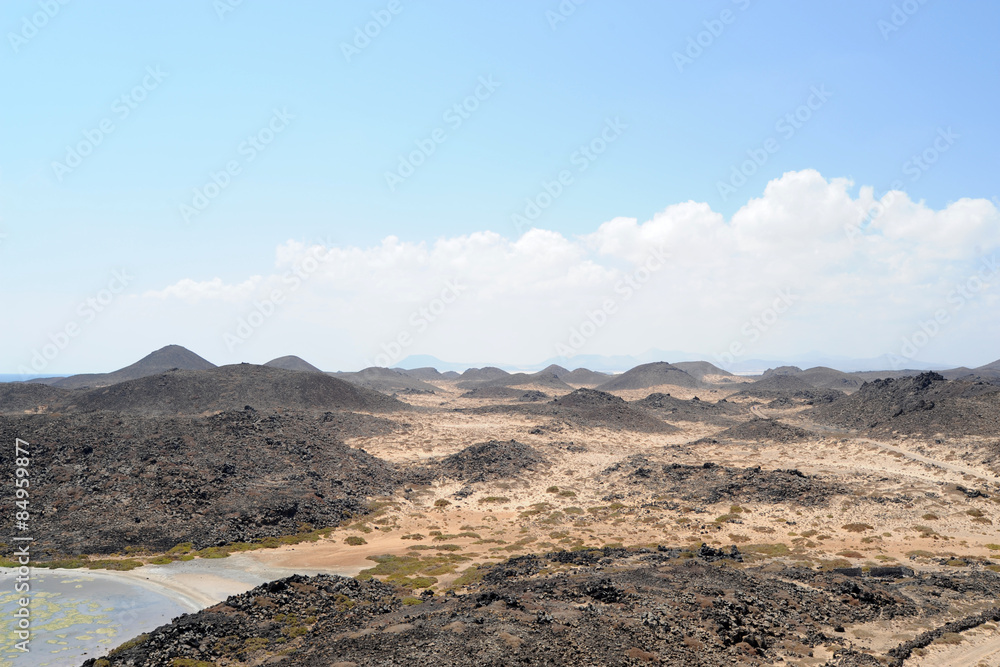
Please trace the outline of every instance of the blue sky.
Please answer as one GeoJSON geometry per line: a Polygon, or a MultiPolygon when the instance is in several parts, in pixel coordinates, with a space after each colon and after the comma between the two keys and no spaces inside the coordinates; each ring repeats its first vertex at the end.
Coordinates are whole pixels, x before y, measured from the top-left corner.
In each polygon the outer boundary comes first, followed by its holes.
{"type": "MultiPolygon", "coordinates": [[[[227,324],[205,324],[199,311],[178,304],[150,310],[126,301],[186,281],[235,285],[276,272],[276,251],[289,241],[366,252],[395,236],[405,248],[492,231],[513,243],[525,229],[511,223],[564,170],[572,179],[531,224],[576,243],[616,217],[648,221],[671,205],[699,201],[728,220],[783,173],[815,170],[827,180],[849,178],[852,198],[871,185],[877,198],[897,181],[909,199],[937,212],[964,198],[997,202],[1000,146],[997,123],[1000,6],[987,2],[594,2],[577,5],[546,2],[339,3],[184,0],[168,3],[9,1],[0,8],[0,83],[6,100],[0,107],[0,266],[4,300],[21,325],[0,335],[7,356],[0,370],[12,372],[78,314],[78,303],[104,288],[117,268],[135,275],[121,298],[44,368],[49,373],[118,366],[163,343],[186,342],[219,363],[284,351],[320,358],[330,367],[356,365],[376,354],[363,341],[394,336],[392,322],[372,331],[343,324],[363,312],[343,306],[350,298],[379,299],[378,294],[338,298],[336,286],[310,296],[331,321],[284,313],[285,325],[234,350],[222,343],[227,324]],[[428,140],[435,151],[392,189],[385,175],[428,140]],[[745,159],[763,151],[767,159],[724,197],[718,188],[745,159]],[[581,171],[579,149],[600,137],[609,120],[622,130],[581,171]],[[185,216],[213,175],[227,184],[203,211],[185,216]],[[344,46],[381,15],[378,34],[346,56],[344,46]],[[951,138],[924,169],[912,162],[944,133],[951,138]],[[99,136],[101,141],[69,171],[66,152],[99,136]],[[330,328],[341,331],[338,354],[324,348],[330,328]],[[254,135],[274,141],[252,151],[245,142],[254,135]],[[677,67],[691,40],[705,45],[677,67]],[[447,110],[464,103],[473,108],[457,120],[447,110]],[[781,120],[799,111],[795,126],[781,120]],[[230,162],[238,172],[220,177],[230,162]]],[[[586,352],[640,353],[639,345],[681,350],[684,343],[608,334],[596,337],[586,352]]],[[[946,268],[964,276],[998,238],[989,210],[984,229],[946,268]]],[[[878,350],[847,345],[831,352],[858,356],[890,351],[922,315],[910,309],[878,350]]],[[[513,361],[547,357],[549,347],[498,344],[476,358],[513,361]]],[[[921,353],[957,362],[969,345],[956,328],[921,353]]],[[[408,351],[449,356],[447,330],[408,351]]],[[[624,259],[581,242],[608,270],[627,271],[624,259]]],[[[992,361],[986,339],[976,339],[968,363],[992,361]]],[[[429,296],[416,293],[403,303],[397,322],[429,296]]],[[[915,276],[908,289],[936,289],[915,276]]],[[[961,327],[981,331],[986,322],[967,320],[961,327]]],[[[801,348],[837,347],[819,339],[801,348]]],[[[840,277],[859,268],[841,265],[840,277]]]]}

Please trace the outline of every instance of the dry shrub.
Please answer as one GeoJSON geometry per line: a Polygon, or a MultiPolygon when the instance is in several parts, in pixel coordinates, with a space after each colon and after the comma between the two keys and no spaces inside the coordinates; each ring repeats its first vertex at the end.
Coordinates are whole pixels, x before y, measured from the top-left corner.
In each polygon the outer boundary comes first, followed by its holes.
{"type": "Polygon", "coordinates": [[[869,530],[873,530],[874,527],[866,523],[854,522],[842,526],[842,530],[843,529],[849,532],[861,533],[869,530]]]}

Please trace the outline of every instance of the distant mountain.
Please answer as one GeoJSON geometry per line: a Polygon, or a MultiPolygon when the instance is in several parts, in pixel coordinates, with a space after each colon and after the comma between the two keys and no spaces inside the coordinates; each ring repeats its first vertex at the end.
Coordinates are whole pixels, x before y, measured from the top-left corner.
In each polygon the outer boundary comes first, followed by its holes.
{"type": "Polygon", "coordinates": [[[959,367],[942,371],[939,373],[948,380],[953,380],[961,378],[974,376],[976,372],[972,369],[962,366],[964,367],[959,367]]]}
{"type": "Polygon", "coordinates": [[[323,372],[320,369],[299,357],[294,355],[288,355],[271,360],[265,363],[264,366],[289,370],[309,372],[323,372]]]}
{"type": "Polygon", "coordinates": [[[463,382],[485,382],[499,379],[510,375],[508,372],[496,367],[486,367],[482,368],[470,368],[461,373],[460,378],[463,382]]]}
{"type": "Polygon", "coordinates": [[[765,379],[773,376],[788,375],[797,375],[802,373],[804,370],[796,366],[785,365],[774,368],[769,368],[763,372],[762,377],[765,379]]]}
{"type": "Polygon", "coordinates": [[[520,373],[514,374],[489,384],[502,384],[506,386],[516,386],[529,385],[542,386],[554,389],[564,389],[568,391],[573,389],[553,372],[541,371],[531,374],[520,373]]]}
{"type": "Polygon", "coordinates": [[[174,370],[188,370],[192,371],[214,369],[215,365],[180,345],[167,345],[126,367],[110,373],[94,374],[81,374],[62,378],[31,380],[34,382],[67,389],[76,389],[108,386],[174,370]]]}
{"type": "Polygon", "coordinates": [[[497,387],[541,386],[553,389],[572,390],[573,388],[557,377],[556,373],[540,371],[532,374],[522,373],[504,374],[491,380],[471,380],[461,379],[456,386],[461,389],[473,390],[478,388],[497,387]]]}
{"type": "Polygon", "coordinates": [[[609,378],[609,374],[597,372],[586,368],[578,368],[561,376],[560,379],[571,385],[594,387],[604,382],[609,378]]]}
{"type": "MultiPolygon", "coordinates": [[[[919,374],[919,370],[886,370],[855,372],[846,372],[823,366],[814,367],[803,370],[795,366],[782,366],[777,368],[765,370],[758,383],[784,377],[796,378],[817,389],[833,389],[850,392],[859,388],[866,382],[881,379],[907,377],[919,374]]],[[[964,369],[965,374],[969,373],[968,369],[964,369]]]]}
{"type": "MultiPolygon", "coordinates": [[[[620,373],[632,368],[666,359],[674,359],[673,365],[686,370],[681,364],[707,364],[718,369],[720,374],[757,375],[766,370],[783,366],[793,366],[801,368],[826,367],[849,373],[899,368],[900,360],[889,355],[867,358],[855,358],[822,354],[815,351],[783,358],[766,356],[736,359],[731,361],[722,359],[717,355],[676,350],[651,349],[636,355],[603,355],[581,354],[570,357],[559,356],[549,358],[539,364],[491,364],[511,372],[532,372],[554,366],[561,368],[584,368],[599,372],[620,373]]],[[[458,363],[446,362],[429,355],[412,355],[399,362],[399,367],[405,369],[432,367],[442,372],[446,370],[463,371],[469,368],[486,365],[481,360],[477,363],[458,363]]],[[[919,362],[907,359],[905,364],[908,369],[916,371],[930,370],[941,371],[947,369],[948,365],[919,362]]],[[[699,373],[691,373],[695,378],[699,373]]]]}
{"type": "Polygon", "coordinates": [[[397,363],[397,368],[401,370],[409,370],[429,367],[435,369],[443,374],[448,371],[452,371],[457,373],[461,373],[478,364],[464,363],[458,363],[443,361],[431,355],[409,355],[397,363]]]}
{"type": "Polygon", "coordinates": [[[637,366],[599,385],[598,389],[605,392],[619,390],[642,389],[663,385],[672,385],[695,388],[701,386],[698,380],[686,372],[671,364],[662,361],[637,366]]]}
{"type": "Polygon", "coordinates": [[[786,395],[793,396],[812,397],[816,387],[797,374],[781,373],[783,374],[773,374],[749,384],[739,391],[737,395],[761,398],[773,398],[786,395]]]}
{"type": "Polygon", "coordinates": [[[1000,372],[1000,359],[997,360],[979,367],[975,368],[976,371],[985,371],[987,370],[1000,372]]]}
{"type": "Polygon", "coordinates": [[[354,373],[338,373],[334,375],[338,378],[359,386],[388,394],[402,391],[432,393],[439,391],[437,387],[407,374],[403,371],[379,367],[370,367],[354,373]]]}
{"type": "Polygon", "coordinates": [[[974,368],[961,367],[940,371],[940,374],[947,379],[952,380],[958,379],[974,381],[975,380],[982,380],[994,382],[1000,379],[1000,359],[981,366],[974,368]]]}
{"type": "Polygon", "coordinates": [[[438,370],[432,367],[422,367],[420,368],[411,369],[395,368],[394,370],[402,373],[407,376],[421,380],[443,380],[452,379],[460,377],[459,373],[452,371],[439,372],[438,370]]]}
{"type": "Polygon", "coordinates": [[[977,377],[989,380],[995,380],[1000,379],[1000,360],[997,360],[988,364],[975,368],[973,374],[977,377]]]}
{"type": "Polygon", "coordinates": [[[859,388],[866,380],[855,373],[847,373],[828,367],[814,367],[801,372],[798,376],[816,388],[831,389],[850,391],[859,388]]]}
{"type": "Polygon", "coordinates": [[[639,355],[602,355],[582,354],[571,357],[555,357],[545,360],[542,364],[557,364],[565,367],[584,368],[596,371],[610,373],[619,373],[643,364],[669,358],[689,360],[697,360],[700,356],[674,351],[651,350],[639,355]]]}
{"type": "Polygon", "coordinates": [[[216,411],[241,410],[247,405],[259,411],[283,408],[305,410],[359,410],[379,412],[407,409],[407,405],[375,391],[353,385],[324,373],[306,373],[250,364],[235,364],[204,370],[170,371],[84,392],[69,399],[77,411],[107,410],[136,414],[202,414],[216,411]]]}
{"type": "MultiPolygon", "coordinates": [[[[535,384],[546,384],[552,382],[549,378],[553,376],[566,385],[581,385],[593,387],[609,379],[609,374],[599,373],[585,368],[579,367],[572,371],[557,364],[551,364],[542,370],[530,375],[538,380],[535,384]]],[[[559,389],[565,387],[553,384],[550,386],[558,386],[559,389]]]]}
{"type": "Polygon", "coordinates": [[[682,362],[676,362],[672,364],[700,381],[704,381],[707,376],[732,376],[733,374],[707,361],[686,361],[682,362]]]}
{"type": "Polygon", "coordinates": [[[763,373],[761,382],[765,382],[776,378],[793,377],[802,382],[796,389],[801,389],[806,385],[816,388],[833,389],[851,391],[860,387],[866,380],[855,374],[847,373],[828,367],[818,366],[804,370],[796,366],[783,366],[767,370],[763,373]]]}

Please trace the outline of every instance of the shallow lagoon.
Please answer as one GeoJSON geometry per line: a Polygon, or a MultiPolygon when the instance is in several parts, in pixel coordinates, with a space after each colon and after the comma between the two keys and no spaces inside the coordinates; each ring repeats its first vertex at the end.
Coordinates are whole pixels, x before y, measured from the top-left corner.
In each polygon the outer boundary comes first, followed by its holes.
{"type": "Polygon", "coordinates": [[[199,559],[160,566],[147,566],[128,572],[31,569],[32,633],[29,654],[16,650],[15,616],[19,594],[14,592],[15,570],[0,567],[0,667],[76,667],[86,659],[100,656],[127,640],[156,628],[185,613],[191,613],[260,584],[296,573],[314,574],[324,570],[278,568],[266,566],[242,554],[223,559],[199,559]]]}
{"type": "Polygon", "coordinates": [[[103,654],[129,638],[155,628],[182,614],[196,610],[194,606],[143,585],[117,579],[113,576],[82,570],[34,570],[31,579],[31,632],[30,651],[25,653],[14,648],[16,641],[14,611],[18,609],[17,598],[24,594],[15,593],[13,570],[3,569],[0,600],[0,664],[4,667],[61,667],[65,665],[78,665],[87,658],[103,654]]]}

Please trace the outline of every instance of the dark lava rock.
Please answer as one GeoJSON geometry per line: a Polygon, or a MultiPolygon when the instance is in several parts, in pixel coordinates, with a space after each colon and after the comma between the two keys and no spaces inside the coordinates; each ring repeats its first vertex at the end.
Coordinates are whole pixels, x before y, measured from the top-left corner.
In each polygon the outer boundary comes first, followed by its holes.
{"type": "Polygon", "coordinates": [[[753,383],[740,390],[736,395],[773,401],[780,399],[786,401],[793,399],[818,403],[830,402],[843,397],[844,393],[836,389],[820,388],[795,375],[783,374],[765,374],[764,378],[753,383]]]}
{"type": "Polygon", "coordinates": [[[11,414],[20,414],[26,412],[43,412],[53,407],[65,405],[72,393],[68,390],[42,384],[23,382],[0,383],[0,412],[11,414]]]}
{"type": "Polygon", "coordinates": [[[797,470],[764,470],[759,467],[739,469],[720,466],[710,462],[697,466],[654,463],[640,455],[635,455],[604,470],[600,475],[610,477],[609,482],[626,484],[672,494],[684,499],[712,503],[723,501],[776,503],[793,502],[808,505],[823,503],[832,495],[848,493],[846,487],[805,475],[797,470]]]}
{"type": "Polygon", "coordinates": [[[894,431],[910,434],[932,434],[945,432],[951,435],[996,435],[1000,430],[1000,387],[989,383],[950,381],[936,373],[928,372],[910,377],[876,380],[864,383],[857,392],[827,405],[818,406],[809,411],[809,416],[817,421],[878,434],[894,431]]]}
{"type": "Polygon", "coordinates": [[[754,442],[759,441],[769,441],[785,443],[798,442],[809,439],[812,435],[807,431],[798,427],[787,425],[775,419],[764,419],[755,417],[750,420],[732,427],[714,435],[713,440],[729,440],[754,442]]]}
{"type": "Polygon", "coordinates": [[[664,385],[672,385],[693,388],[700,387],[701,383],[694,377],[680,368],[666,362],[654,362],[637,366],[619,375],[614,376],[599,386],[602,391],[611,391],[641,389],[664,385]]]}
{"type": "Polygon", "coordinates": [[[699,557],[707,562],[713,562],[724,559],[728,559],[737,562],[743,562],[743,559],[736,545],[732,545],[728,551],[711,547],[703,542],[698,552],[699,557]]]}
{"type": "Polygon", "coordinates": [[[524,390],[506,386],[498,386],[492,385],[490,386],[479,386],[462,394],[460,398],[493,399],[509,399],[518,398],[525,394],[524,390]]]}
{"type": "Polygon", "coordinates": [[[853,584],[836,575],[805,569],[737,568],[694,558],[677,558],[671,549],[597,550],[587,558],[565,552],[517,558],[492,566],[480,566],[483,580],[463,593],[402,598],[405,593],[385,584],[324,575],[305,577],[297,575],[261,586],[198,613],[182,616],[105,657],[108,667],[164,667],[182,664],[268,664],[279,661],[288,667],[355,664],[360,667],[394,665],[504,667],[508,665],[622,666],[651,663],[670,666],[722,667],[737,664],[770,665],[780,660],[784,646],[814,646],[827,643],[837,627],[917,615],[919,607],[892,583],[872,582],[853,584]],[[559,574],[543,574],[546,567],[557,567],[559,574]],[[655,564],[642,560],[657,555],[655,564]]]}
{"type": "Polygon", "coordinates": [[[613,406],[616,407],[623,407],[627,406],[627,402],[623,399],[607,392],[586,388],[580,388],[564,396],[551,401],[551,405],[570,408],[597,408],[613,406]]]}
{"type": "Polygon", "coordinates": [[[674,432],[678,429],[644,410],[634,407],[619,397],[605,392],[586,388],[582,388],[544,404],[498,405],[469,409],[468,412],[477,414],[500,413],[515,413],[536,416],[548,416],[568,421],[582,427],[597,427],[619,430],[643,432],[674,432]]]}
{"type": "MultiPolygon", "coordinates": [[[[164,551],[182,542],[193,542],[196,548],[297,533],[303,523],[319,527],[335,525],[352,514],[366,512],[367,497],[394,492],[399,475],[393,466],[364,452],[344,445],[335,422],[322,415],[295,413],[270,414],[247,409],[220,413],[206,418],[120,415],[105,413],[0,417],[0,437],[12,442],[16,436],[30,442],[33,498],[39,499],[33,526],[36,554],[115,553],[133,547],[164,551]]],[[[13,479],[14,457],[1,457],[0,474],[13,479]]],[[[0,497],[0,511],[12,516],[14,495],[0,497]]]]}
{"type": "Polygon", "coordinates": [[[632,406],[650,411],[667,420],[688,421],[721,424],[733,424],[733,418],[746,413],[746,409],[738,404],[729,402],[724,399],[716,403],[697,399],[687,400],[679,399],[663,393],[652,393],[644,398],[630,403],[632,406]]]}
{"type": "Polygon", "coordinates": [[[876,567],[871,567],[868,573],[869,577],[888,578],[902,578],[914,576],[914,571],[910,568],[902,566],[880,566],[876,567]]]}
{"type": "MultiPolygon", "coordinates": [[[[63,411],[114,411],[120,413],[154,415],[201,415],[219,411],[238,410],[248,405],[262,411],[283,409],[300,410],[344,410],[374,412],[409,410],[411,406],[372,390],[357,386],[323,373],[308,373],[248,364],[236,364],[205,370],[183,370],[148,376],[100,388],[71,392],[63,411]]],[[[0,413],[7,410],[0,404],[0,413]]]]}
{"type": "Polygon", "coordinates": [[[505,441],[492,440],[470,446],[444,459],[436,465],[432,464],[429,469],[451,478],[473,483],[515,477],[525,470],[534,470],[547,460],[533,447],[513,440],[505,441]]]}

